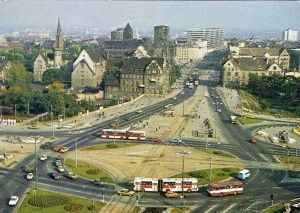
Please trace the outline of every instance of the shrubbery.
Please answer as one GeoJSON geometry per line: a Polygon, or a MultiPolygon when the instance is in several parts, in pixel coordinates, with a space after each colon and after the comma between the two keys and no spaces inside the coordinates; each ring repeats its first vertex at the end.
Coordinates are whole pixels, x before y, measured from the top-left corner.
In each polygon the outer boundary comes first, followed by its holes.
{"type": "Polygon", "coordinates": [[[146,207],[144,211],[142,212],[145,213],[162,213],[167,210],[167,207],[146,207]]]}
{"type": "Polygon", "coordinates": [[[118,145],[116,144],[107,144],[106,147],[109,148],[118,148],[118,145]]]}
{"type": "Polygon", "coordinates": [[[200,178],[206,178],[207,177],[207,173],[204,171],[193,171],[188,173],[191,177],[200,178]]]}
{"type": "Polygon", "coordinates": [[[69,204],[64,207],[64,208],[66,211],[73,212],[80,211],[82,210],[84,206],[80,204],[72,203],[69,204]]]}
{"type": "Polygon", "coordinates": [[[225,172],[232,172],[232,169],[230,168],[223,168],[222,170],[225,172]]]}
{"type": "Polygon", "coordinates": [[[98,169],[88,169],[86,172],[87,174],[92,175],[96,175],[100,173],[100,170],[98,169]]]}
{"type": "Polygon", "coordinates": [[[33,197],[28,200],[28,203],[33,206],[45,208],[46,207],[50,207],[62,205],[68,204],[71,202],[71,198],[65,196],[51,195],[44,195],[42,196],[37,196],[33,197]]]}

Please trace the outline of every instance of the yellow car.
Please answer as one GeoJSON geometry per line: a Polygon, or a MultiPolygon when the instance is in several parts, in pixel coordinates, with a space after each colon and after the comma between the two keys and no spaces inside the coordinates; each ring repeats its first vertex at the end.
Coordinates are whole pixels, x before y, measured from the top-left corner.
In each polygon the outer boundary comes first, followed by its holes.
{"type": "Polygon", "coordinates": [[[78,175],[72,172],[69,172],[64,175],[67,177],[67,178],[75,180],[78,179],[78,175]]]}
{"type": "Polygon", "coordinates": [[[139,114],[143,112],[142,110],[141,110],[135,111],[139,114]]]}
{"type": "Polygon", "coordinates": [[[68,152],[69,150],[69,148],[67,147],[62,147],[59,152],[64,153],[68,152]]]}
{"type": "Polygon", "coordinates": [[[31,126],[26,127],[29,129],[39,129],[39,126],[35,125],[31,125],[31,126]]]}

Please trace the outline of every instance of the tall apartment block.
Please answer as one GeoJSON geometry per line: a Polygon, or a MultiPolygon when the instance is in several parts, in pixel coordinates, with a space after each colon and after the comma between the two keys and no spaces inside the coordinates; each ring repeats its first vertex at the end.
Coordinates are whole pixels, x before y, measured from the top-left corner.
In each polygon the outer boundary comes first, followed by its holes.
{"type": "Polygon", "coordinates": [[[297,41],[297,39],[298,31],[293,31],[292,29],[288,29],[284,31],[283,32],[283,39],[284,41],[288,41],[292,42],[297,41]]]}
{"type": "Polygon", "coordinates": [[[202,39],[207,40],[207,46],[208,50],[214,49],[218,49],[223,47],[224,43],[224,29],[220,28],[191,28],[187,30],[187,38],[188,42],[191,42],[196,40],[197,39],[202,39]]]}

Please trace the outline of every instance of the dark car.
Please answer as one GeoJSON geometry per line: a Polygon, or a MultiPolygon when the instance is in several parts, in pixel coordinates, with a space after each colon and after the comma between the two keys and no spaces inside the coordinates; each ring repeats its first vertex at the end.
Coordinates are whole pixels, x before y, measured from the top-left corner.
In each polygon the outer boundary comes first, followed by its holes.
{"type": "Polygon", "coordinates": [[[51,142],[47,142],[43,144],[40,146],[40,147],[44,149],[47,149],[52,147],[52,143],[51,142]]]}
{"type": "Polygon", "coordinates": [[[161,143],[162,141],[162,139],[158,138],[153,138],[150,140],[154,143],[161,143]]]}
{"type": "Polygon", "coordinates": [[[52,172],[50,175],[50,177],[56,180],[61,179],[61,175],[60,174],[56,172],[52,172]]]}
{"type": "Polygon", "coordinates": [[[93,184],[99,186],[103,186],[104,184],[104,182],[99,179],[95,179],[94,181],[93,179],[93,184]]]}

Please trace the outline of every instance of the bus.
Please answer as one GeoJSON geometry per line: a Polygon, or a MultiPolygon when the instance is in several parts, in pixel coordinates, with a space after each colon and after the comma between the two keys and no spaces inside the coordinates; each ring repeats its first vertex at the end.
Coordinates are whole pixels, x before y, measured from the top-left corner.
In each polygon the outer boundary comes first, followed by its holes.
{"type": "Polygon", "coordinates": [[[199,85],[199,81],[197,80],[195,80],[194,83],[195,86],[198,86],[199,85]]]}
{"type": "Polygon", "coordinates": [[[133,189],[134,191],[149,192],[166,192],[168,191],[181,192],[182,190],[186,192],[195,192],[199,190],[198,186],[198,182],[197,178],[183,178],[183,185],[182,182],[182,178],[152,178],[140,177],[136,177],[134,180],[134,185],[133,189]]]}
{"type": "Polygon", "coordinates": [[[101,138],[111,139],[112,138],[120,139],[137,140],[145,140],[146,138],[146,132],[144,131],[128,130],[122,129],[124,130],[116,129],[103,129],[100,134],[101,136],[101,138]]]}
{"type": "Polygon", "coordinates": [[[210,196],[217,196],[230,195],[234,195],[243,193],[243,183],[240,181],[226,181],[222,182],[212,183],[208,184],[208,186],[207,191],[210,196]]]}
{"type": "Polygon", "coordinates": [[[238,174],[238,178],[240,179],[244,179],[243,180],[249,177],[250,177],[250,171],[246,169],[241,170],[238,174]]]}

